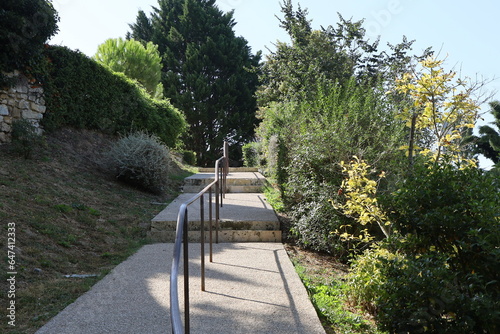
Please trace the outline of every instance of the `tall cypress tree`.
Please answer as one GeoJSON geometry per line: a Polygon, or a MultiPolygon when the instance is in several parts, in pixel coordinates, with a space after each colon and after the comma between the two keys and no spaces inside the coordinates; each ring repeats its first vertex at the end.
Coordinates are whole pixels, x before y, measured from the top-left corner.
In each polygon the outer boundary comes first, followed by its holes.
{"type": "MultiPolygon", "coordinates": [[[[215,4],[215,0],[159,0],[159,7],[155,9],[148,23],[152,30],[151,41],[157,45],[163,58],[163,74],[162,79],[165,90],[165,95],[178,109],[183,110],[190,125],[190,137],[185,139],[186,148],[197,152],[200,165],[213,164],[214,159],[220,155],[223,141],[227,140],[235,147],[250,140],[253,136],[257,120],[255,116],[256,106],[255,92],[258,84],[258,70],[261,54],[253,55],[244,37],[236,37],[233,28],[235,24],[232,12],[222,13],[215,4]]],[[[131,36],[144,39],[145,34],[137,28],[148,26],[143,17],[138,15],[139,22],[130,26],[132,30],[131,36]]],[[[235,151],[232,158],[240,158],[235,151]]]]}
{"type": "Polygon", "coordinates": [[[153,31],[150,19],[149,19],[144,11],[140,10],[139,11],[136,19],[136,23],[132,24],[129,24],[129,26],[132,30],[132,32],[127,32],[126,37],[128,40],[133,39],[141,42],[145,44],[152,39],[153,31]]]}

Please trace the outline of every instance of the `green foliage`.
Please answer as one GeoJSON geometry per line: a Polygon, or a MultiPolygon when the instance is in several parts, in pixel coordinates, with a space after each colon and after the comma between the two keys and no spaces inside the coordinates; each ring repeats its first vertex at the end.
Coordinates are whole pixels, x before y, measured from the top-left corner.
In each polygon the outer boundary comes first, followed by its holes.
{"type": "Polygon", "coordinates": [[[490,124],[495,125],[496,129],[488,125],[484,125],[479,128],[479,134],[482,136],[472,136],[466,141],[472,142],[475,147],[475,153],[482,154],[487,158],[500,167],[500,101],[495,101],[490,103],[491,109],[491,113],[494,117],[494,121],[490,124]]]}
{"type": "Polygon", "coordinates": [[[499,268],[498,262],[493,255],[498,256],[496,249],[500,244],[500,196],[498,179],[483,174],[482,170],[475,168],[470,168],[459,170],[449,166],[431,170],[425,167],[415,168],[411,177],[401,184],[400,189],[387,199],[387,211],[397,230],[404,236],[412,235],[411,240],[407,248],[416,254],[427,252],[431,246],[439,252],[450,256],[450,265],[454,270],[458,270],[465,274],[473,271],[493,280],[499,268]]]}
{"type": "Polygon", "coordinates": [[[360,306],[365,310],[372,314],[377,314],[377,298],[384,293],[381,286],[385,282],[386,278],[383,273],[384,262],[397,260],[395,259],[403,260],[404,258],[401,254],[393,253],[386,248],[375,245],[367,250],[361,255],[357,257],[351,262],[350,271],[347,277],[348,296],[352,304],[360,306]]]}
{"type": "Polygon", "coordinates": [[[152,40],[153,33],[153,29],[151,21],[143,10],[139,10],[135,23],[129,25],[131,32],[128,32],[126,36],[127,39],[134,39],[144,44],[147,44],[147,42],[152,40]]]}
{"type": "Polygon", "coordinates": [[[99,46],[97,51],[93,58],[99,63],[105,65],[113,71],[124,73],[127,77],[137,80],[147,91],[153,98],[163,98],[163,86],[161,83],[161,69],[162,71],[161,58],[157,46],[150,41],[144,46],[139,41],[131,40],[124,40],[120,38],[109,39],[99,46]]]}
{"type": "MultiPolygon", "coordinates": [[[[342,83],[351,78],[354,73],[355,62],[349,57],[348,51],[338,45],[331,35],[323,31],[314,31],[306,18],[307,12],[300,9],[294,12],[290,1],[286,1],[283,9],[286,18],[280,24],[287,30],[292,40],[292,45],[282,42],[277,42],[275,51],[268,56],[263,68],[261,80],[264,84],[259,88],[258,95],[260,105],[266,105],[273,102],[282,102],[286,101],[311,98],[310,94],[315,92],[318,81],[336,81],[342,83]]],[[[343,22],[349,26],[351,22],[343,22]]]]}
{"type": "Polygon", "coordinates": [[[43,142],[43,138],[37,131],[34,125],[28,120],[21,119],[13,122],[12,127],[11,137],[12,141],[11,148],[14,153],[24,157],[24,158],[28,159],[32,157],[35,149],[42,147],[43,142]]]}
{"type": "Polygon", "coordinates": [[[294,10],[291,0],[285,0],[282,6],[284,17],[280,22],[280,26],[285,29],[293,43],[276,42],[276,51],[269,55],[262,69],[261,80],[263,84],[258,90],[259,106],[267,106],[274,102],[281,102],[313,99],[319,83],[323,83],[344,85],[354,76],[366,83],[376,83],[382,78],[388,86],[393,86],[389,83],[399,73],[407,71],[411,64],[412,58],[406,54],[411,48],[412,42],[403,37],[403,41],[396,45],[388,45],[392,53],[386,51],[382,52],[378,51],[378,42],[371,43],[365,36],[366,32],[362,25],[364,21],[356,21],[346,20],[339,14],[339,21],[336,26],[330,26],[316,30],[312,28],[311,22],[307,17],[308,13],[306,9],[299,8],[294,10]]]}
{"type": "MultiPolygon", "coordinates": [[[[345,247],[350,248],[356,246],[350,241],[343,242],[340,236],[343,232],[341,227],[349,225],[353,220],[331,206],[329,200],[337,198],[344,176],[339,162],[349,160],[353,155],[362,156],[376,162],[377,170],[389,170],[398,165],[402,159],[398,149],[403,139],[403,124],[393,117],[395,111],[390,106],[381,90],[356,84],[355,78],[343,87],[335,85],[319,89],[314,98],[307,102],[274,104],[262,111],[264,117],[259,133],[268,147],[267,162],[276,161],[274,169],[277,173],[275,177],[281,187],[283,200],[293,219],[294,230],[302,243],[316,249],[331,252],[345,247]],[[274,152],[278,157],[271,157],[270,152],[274,152]],[[273,145],[278,147],[271,149],[273,145]]],[[[340,254],[347,255],[346,250],[340,254]]]]}
{"type": "MultiPolygon", "coordinates": [[[[162,80],[166,96],[171,99],[173,105],[184,111],[190,130],[184,141],[186,148],[196,152],[199,165],[212,164],[214,160],[220,156],[220,149],[223,145],[223,141],[228,140],[234,147],[247,142],[253,137],[257,119],[255,118],[256,102],[254,95],[258,82],[257,68],[260,60],[260,54],[253,55],[244,38],[235,36],[233,29],[235,23],[232,12],[223,14],[215,4],[215,0],[202,1],[186,0],[160,0],[159,5],[149,19],[139,12],[136,24],[130,25],[132,29],[131,37],[144,41],[151,41],[159,47],[163,62],[163,75],[162,80]]],[[[238,160],[242,157],[232,155],[232,159],[238,160]]]]}
{"type": "MultiPolygon", "coordinates": [[[[351,301],[375,315],[380,328],[391,333],[416,333],[420,332],[439,333],[496,333],[497,329],[494,324],[498,322],[498,302],[494,295],[480,292],[472,295],[465,293],[457,282],[457,274],[450,268],[445,255],[437,252],[416,256],[393,253],[384,247],[368,251],[363,255],[355,260],[348,278],[348,292],[351,297],[351,301]]],[[[469,274],[467,280],[470,284],[476,284],[482,280],[478,274],[469,274]]]]}
{"type": "Polygon", "coordinates": [[[155,193],[163,193],[167,184],[168,176],[171,160],[170,153],[167,147],[162,144],[157,137],[141,132],[137,132],[124,137],[117,141],[105,155],[104,164],[108,170],[112,172],[117,179],[155,193]]]}
{"type": "Polygon", "coordinates": [[[111,133],[124,133],[135,130],[144,130],[156,135],[170,147],[174,147],[179,143],[180,137],[186,129],[186,123],[183,115],[166,100],[154,100],[142,89],[123,74],[116,74],[82,54],[63,47],[51,47],[46,50],[46,55],[51,63],[50,70],[50,79],[45,86],[47,111],[42,122],[46,129],[56,129],[66,125],[78,128],[95,129],[111,133]]]}
{"type": "Polygon", "coordinates": [[[384,279],[378,289],[382,292],[377,298],[377,304],[379,308],[377,319],[382,329],[392,332],[417,332],[442,333],[497,333],[499,320],[498,303],[498,295],[486,294],[487,287],[479,275],[471,272],[463,282],[458,276],[448,265],[446,255],[438,253],[416,257],[408,256],[405,260],[382,261],[381,268],[384,279]],[[483,292],[468,293],[463,290],[463,284],[476,285],[481,282],[483,292]]]}
{"type": "Polygon", "coordinates": [[[295,264],[296,270],[305,286],[313,304],[320,318],[324,319],[335,328],[338,332],[345,333],[380,333],[359,315],[354,313],[347,309],[345,301],[345,292],[347,288],[346,284],[339,280],[335,279],[328,282],[320,282],[314,277],[309,275],[302,266],[295,264]]]}
{"type": "MultiPolygon", "coordinates": [[[[342,238],[341,233],[332,233],[338,231],[350,223],[349,219],[339,213],[328,201],[334,195],[328,191],[328,187],[319,187],[309,182],[311,189],[303,194],[303,200],[294,205],[292,213],[292,223],[291,232],[296,236],[298,244],[303,247],[326,253],[333,254],[339,259],[343,261],[347,260],[349,256],[349,250],[355,249],[359,243],[354,241],[342,238]]],[[[355,231],[352,233],[359,233],[359,231],[355,231]]]]}
{"type": "Polygon", "coordinates": [[[183,153],[183,161],[188,164],[192,166],[196,166],[197,162],[196,153],[192,151],[186,150],[184,150],[183,153]]]}
{"type": "MultiPolygon", "coordinates": [[[[261,123],[257,132],[263,142],[270,175],[277,180],[283,202],[300,245],[332,253],[344,260],[370,246],[369,250],[353,261],[346,291],[351,303],[359,306],[374,315],[381,328],[392,333],[498,333],[500,320],[499,304],[500,240],[500,185],[494,173],[484,174],[481,170],[469,167],[459,170],[448,157],[457,148],[449,143],[460,144],[463,129],[471,126],[477,107],[467,94],[459,95],[451,87],[454,74],[444,74],[438,63],[427,57],[430,74],[420,74],[411,63],[414,58],[405,55],[411,44],[405,40],[393,48],[394,54],[390,56],[377,54],[375,45],[363,41],[364,32],[360,24],[342,20],[338,27],[313,31],[303,9],[294,12],[289,0],[283,6],[285,18],[281,23],[291,37],[292,44],[279,43],[263,69],[263,85],[259,92],[261,123]],[[400,147],[408,142],[416,145],[425,142],[428,138],[442,147],[435,160],[441,162],[432,168],[422,164],[423,158],[414,159],[412,171],[406,170],[406,159],[400,147]],[[416,138],[405,129],[406,121],[396,117],[402,110],[410,111],[408,97],[402,93],[411,93],[413,105],[422,116],[414,128],[421,136],[416,138]],[[414,73],[420,84],[413,82],[413,77],[406,75],[406,87],[397,94],[385,94],[389,90],[395,91],[396,81],[404,73],[414,73]],[[346,191],[358,196],[356,204],[363,210],[338,210],[328,202],[333,201],[339,209],[346,209],[346,191]],[[359,157],[358,166],[342,170],[341,161],[351,161],[353,156],[359,157]],[[342,238],[346,236],[371,235],[379,245],[375,247],[369,238],[342,238]],[[390,220],[392,231],[379,231],[390,220]],[[345,181],[344,172],[358,172],[345,181]],[[341,63],[329,63],[329,59],[343,59],[341,63]],[[375,181],[383,170],[385,178],[375,181]]],[[[334,292],[328,287],[319,287],[317,297],[313,297],[320,310],[335,303],[334,292]]],[[[457,81],[455,88],[463,88],[464,81],[457,81]]]]}
{"type": "Polygon", "coordinates": [[[399,190],[380,199],[398,232],[378,247],[369,251],[354,261],[349,279],[352,298],[367,310],[377,315],[377,319],[382,328],[391,332],[470,333],[498,333],[500,289],[498,277],[500,270],[500,199],[498,179],[473,168],[458,170],[449,165],[436,169],[430,169],[425,166],[416,166],[410,178],[401,183],[399,190]]]}
{"type": "Polygon", "coordinates": [[[272,207],[276,212],[284,212],[285,208],[279,190],[272,186],[266,186],[264,190],[264,192],[266,200],[272,207]]]}
{"type": "Polygon", "coordinates": [[[58,16],[50,1],[42,0],[3,0],[1,5],[0,14],[0,50],[0,84],[6,81],[1,72],[9,72],[13,70],[24,70],[28,67],[35,68],[42,59],[42,54],[44,43],[58,31],[57,24],[59,20],[58,16]]]}
{"type": "Polygon", "coordinates": [[[243,156],[244,166],[249,167],[258,167],[261,165],[262,147],[262,143],[258,142],[251,142],[242,146],[242,152],[243,156]]]}
{"type": "MultiPolygon", "coordinates": [[[[349,249],[365,247],[365,242],[342,240],[341,236],[354,220],[331,207],[330,200],[346,200],[338,196],[343,177],[340,161],[348,161],[354,156],[367,160],[374,169],[395,171],[383,181],[383,192],[400,176],[404,156],[397,150],[405,142],[404,123],[394,117],[405,100],[384,93],[394,85],[393,79],[411,68],[412,57],[406,55],[412,43],[404,39],[402,43],[391,47],[392,53],[379,52],[377,43],[371,43],[366,39],[362,21],[356,22],[345,20],[339,15],[339,22],[336,27],[330,26],[326,29],[314,30],[307,18],[307,10],[294,10],[291,1],[285,1],[282,7],[284,17],[280,25],[290,34],[291,44],[278,43],[275,52],[270,55],[263,67],[261,78],[263,84],[258,91],[260,124],[257,133],[262,142],[267,164],[266,173],[277,181],[284,203],[292,218],[293,230],[299,238],[299,243],[322,251],[339,252],[341,257],[346,257],[349,249]]],[[[357,234],[361,231],[357,226],[348,232],[357,234]]],[[[368,231],[377,237],[381,234],[368,231]]]]}

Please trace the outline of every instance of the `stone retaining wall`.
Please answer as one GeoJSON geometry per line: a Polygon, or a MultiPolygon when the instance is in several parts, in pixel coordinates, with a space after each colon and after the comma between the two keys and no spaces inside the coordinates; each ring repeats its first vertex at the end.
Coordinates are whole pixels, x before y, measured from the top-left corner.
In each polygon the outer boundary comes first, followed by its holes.
{"type": "Polygon", "coordinates": [[[22,119],[28,120],[33,124],[40,134],[42,133],[40,122],[46,110],[45,103],[43,96],[43,90],[41,87],[33,86],[29,81],[27,77],[17,71],[6,75],[15,79],[15,84],[11,87],[7,89],[0,89],[0,143],[9,142],[11,137],[12,123],[17,120],[22,119]]]}

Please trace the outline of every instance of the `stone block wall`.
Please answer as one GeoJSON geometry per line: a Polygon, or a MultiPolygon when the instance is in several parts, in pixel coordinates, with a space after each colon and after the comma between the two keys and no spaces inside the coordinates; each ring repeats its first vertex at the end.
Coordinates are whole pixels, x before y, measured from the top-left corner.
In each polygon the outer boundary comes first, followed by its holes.
{"type": "Polygon", "coordinates": [[[41,135],[42,129],[40,123],[46,110],[44,97],[43,96],[43,88],[32,85],[26,76],[17,71],[6,75],[15,80],[15,84],[9,88],[0,88],[0,143],[9,142],[11,137],[12,123],[17,120],[22,119],[29,120],[41,135]]]}

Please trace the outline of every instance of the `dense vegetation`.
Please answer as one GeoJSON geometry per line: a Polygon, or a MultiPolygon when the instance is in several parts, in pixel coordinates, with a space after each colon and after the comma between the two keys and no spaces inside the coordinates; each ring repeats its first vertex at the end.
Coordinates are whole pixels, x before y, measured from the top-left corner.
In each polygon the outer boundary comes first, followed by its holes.
{"type": "Polygon", "coordinates": [[[349,160],[354,156],[368,160],[378,170],[396,171],[388,176],[395,179],[405,159],[404,154],[399,148],[405,141],[404,122],[396,118],[399,108],[406,106],[407,101],[396,96],[386,94],[387,90],[395,86],[394,79],[411,68],[413,59],[407,55],[412,43],[404,40],[399,44],[391,47],[392,54],[377,51],[378,46],[365,40],[361,22],[346,21],[341,17],[337,27],[329,27],[320,31],[312,29],[305,10],[294,11],[291,2],[286,2],[283,8],[285,17],[281,24],[290,35],[293,44],[278,43],[276,51],[268,57],[263,69],[263,84],[259,90],[260,116],[262,121],[258,130],[266,155],[268,174],[276,179],[284,202],[293,218],[293,230],[297,235],[301,244],[321,251],[336,252],[341,257],[347,257],[353,241],[345,241],[333,232],[348,224],[349,219],[333,207],[329,201],[337,195],[344,176],[339,162],[349,160]]]}
{"type": "Polygon", "coordinates": [[[3,74],[16,70],[24,70],[31,67],[37,67],[38,63],[42,61],[43,57],[42,53],[44,43],[58,31],[57,23],[59,20],[57,13],[50,2],[43,0],[6,0],[2,2],[0,13],[0,45],[2,46],[0,52],[0,86],[9,80],[3,74]]]}
{"type": "MultiPolygon", "coordinates": [[[[478,117],[480,101],[475,94],[484,83],[458,79],[455,72],[445,70],[443,62],[435,58],[430,48],[420,56],[409,56],[412,43],[405,39],[399,44],[387,46],[389,51],[379,53],[377,44],[365,40],[362,22],[352,22],[341,18],[337,26],[313,30],[304,9],[294,10],[291,1],[285,1],[282,7],[284,17],[280,25],[290,34],[291,44],[278,42],[276,51],[269,55],[263,67],[262,84],[258,93],[261,123],[257,131],[261,143],[244,146],[249,165],[264,161],[262,167],[275,182],[298,243],[302,246],[329,253],[352,265],[348,285],[320,287],[323,300],[328,294],[336,301],[342,294],[345,302],[373,315],[380,329],[392,333],[410,332],[451,333],[498,333],[500,320],[499,306],[500,238],[500,184],[494,171],[486,172],[476,167],[475,155],[481,153],[498,162],[498,131],[489,126],[481,128],[481,138],[469,135],[478,117]]],[[[494,116],[498,104],[492,103],[494,116]]]]}
{"type": "Polygon", "coordinates": [[[175,147],[179,141],[179,137],[185,130],[186,124],[182,113],[165,100],[158,100],[151,98],[147,92],[123,74],[115,73],[79,52],[70,50],[64,47],[51,46],[46,49],[45,54],[48,58],[50,63],[48,80],[44,86],[46,94],[47,112],[43,120],[43,125],[48,129],[55,129],[64,126],[71,126],[77,128],[94,129],[112,133],[124,133],[136,130],[144,130],[155,134],[171,147],[175,147]]]}
{"type": "Polygon", "coordinates": [[[475,136],[473,135],[468,138],[475,146],[475,153],[483,154],[486,158],[490,159],[492,162],[498,166],[500,166],[500,102],[496,101],[490,103],[491,109],[491,113],[494,118],[492,125],[495,125],[496,129],[489,125],[484,125],[479,128],[479,132],[480,136],[475,136]]]}
{"type": "Polygon", "coordinates": [[[425,331],[436,333],[498,333],[499,282],[498,284],[500,231],[498,220],[499,194],[499,179],[491,175],[485,175],[477,168],[456,169],[448,165],[437,169],[430,169],[426,166],[415,167],[411,178],[406,179],[398,185],[398,190],[385,196],[381,200],[395,231],[393,235],[382,242],[375,244],[354,262],[349,282],[351,297],[368,311],[376,314],[380,327],[392,333],[425,331]]]}

